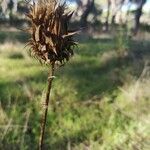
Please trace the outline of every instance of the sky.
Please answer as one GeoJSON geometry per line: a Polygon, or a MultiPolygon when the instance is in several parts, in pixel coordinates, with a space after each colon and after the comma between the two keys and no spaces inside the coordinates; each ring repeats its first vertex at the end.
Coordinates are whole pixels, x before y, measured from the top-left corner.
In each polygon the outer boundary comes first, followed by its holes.
{"type": "MultiPolygon", "coordinates": [[[[144,4],[143,9],[144,12],[149,12],[150,14],[150,0],[146,0],[148,1],[144,4]]],[[[136,5],[134,4],[133,3],[130,9],[132,10],[136,9],[136,5]]],[[[123,7],[123,11],[124,9],[126,11],[128,7],[126,6],[128,5],[124,5],[123,7]]]]}

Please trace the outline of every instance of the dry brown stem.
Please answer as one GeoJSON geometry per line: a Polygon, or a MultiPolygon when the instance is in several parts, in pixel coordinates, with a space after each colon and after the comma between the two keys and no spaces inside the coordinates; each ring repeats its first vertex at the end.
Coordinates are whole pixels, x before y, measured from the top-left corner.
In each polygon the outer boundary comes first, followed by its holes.
{"type": "Polygon", "coordinates": [[[48,110],[48,106],[50,101],[50,96],[52,84],[52,82],[54,78],[54,72],[55,68],[54,67],[54,62],[51,66],[51,67],[48,77],[48,85],[47,89],[46,96],[44,104],[44,108],[42,116],[41,125],[40,139],[39,142],[39,150],[42,150],[43,149],[43,145],[45,132],[46,123],[48,110]]]}

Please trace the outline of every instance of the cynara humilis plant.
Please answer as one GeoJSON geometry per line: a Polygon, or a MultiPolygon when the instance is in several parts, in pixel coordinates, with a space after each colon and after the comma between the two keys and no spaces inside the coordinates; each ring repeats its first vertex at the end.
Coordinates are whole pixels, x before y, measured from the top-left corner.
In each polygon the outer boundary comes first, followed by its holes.
{"type": "Polygon", "coordinates": [[[27,45],[31,46],[30,47],[30,51],[31,55],[37,58],[41,63],[46,63],[49,67],[48,84],[44,106],[44,112],[42,117],[41,126],[41,130],[39,144],[39,149],[41,150],[43,147],[44,136],[45,132],[45,128],[47,115],[51,89],[53,78],[54,80],[55,65],[58,61],[60,64],[64,64],[73,54],[73,49],[76,44],[76,43],[73,39],[73,37],[77,32],[68,29],[68,25],[72,16],[73,13],[71,12],[66,13],[66,7],[65,3],[61,4],[56,0],[38,0],[38,2],[31,5],[29,9],[29,13],[26,15],[29,21],[30,25],[29,29],[27,31],[30,33],[31,37],[27,45]]]}

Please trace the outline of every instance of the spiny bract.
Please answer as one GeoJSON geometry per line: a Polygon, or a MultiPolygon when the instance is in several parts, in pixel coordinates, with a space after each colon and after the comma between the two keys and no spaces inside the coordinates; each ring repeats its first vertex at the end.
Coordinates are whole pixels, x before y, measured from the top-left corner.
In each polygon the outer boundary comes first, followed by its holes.
{"type": "Polygon", "coordinates": [[[70,56],[74,55],[73,54],[73,48],[76,44],[76,42],[74,42],[73,37],[77,32],[76,31],[72,31],[68,29],[68,25],[73,13],[73,12],[65,13],[66,8],[65,3],[63,4],[58,3],[56,0],[40,0],[36,3],[32,3],[34,4],[30,6],[30,10],[29,12],[26,16],[28,17],[30,23],[30,27],[27,31],[31,34],[31,38],[28,43],[28,45],[32,48],[30,49],[31,55],[33,55],[37,58],[42,62],[54,63],[57,61],[61,63],[61,64],[65,62],[65,60],[69,60],[70,56]]]}

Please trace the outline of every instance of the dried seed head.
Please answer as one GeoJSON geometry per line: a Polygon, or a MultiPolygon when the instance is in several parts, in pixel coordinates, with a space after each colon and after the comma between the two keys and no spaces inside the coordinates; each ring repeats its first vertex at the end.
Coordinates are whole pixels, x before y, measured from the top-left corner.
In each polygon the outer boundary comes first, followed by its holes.
{"type": "Polygon", "coordinates": [[[76,44],[73,39],[73,36],[78,32],[74,31],[69,31],[68,26],[70,20],[73,13],[72,12],[66,13],[65,11],[66,9],[65,4],[60,4],[55,0],[39,0],[38,3],[31,5],[29,13],[26,15],[28,18],[31,24],[30,29],[29,27],[28,31],[31,35],[31,39],[29,40],[28,44],[31,48],[30,50],[31,54],[38,58],[41,62],[45,62],[54,63],[58,60],[61,64],[64,63],[66,59],[68,61],[71,55],[72,57],[73,53],[73,48],[76,44]]]}

